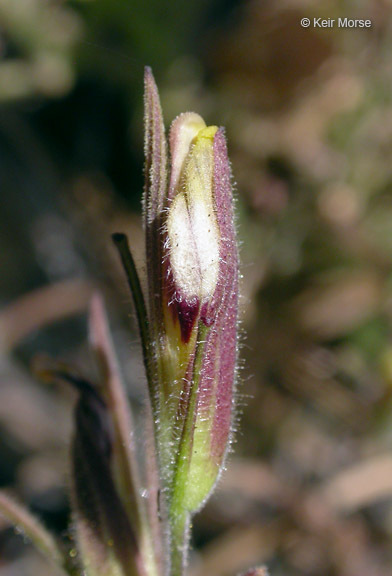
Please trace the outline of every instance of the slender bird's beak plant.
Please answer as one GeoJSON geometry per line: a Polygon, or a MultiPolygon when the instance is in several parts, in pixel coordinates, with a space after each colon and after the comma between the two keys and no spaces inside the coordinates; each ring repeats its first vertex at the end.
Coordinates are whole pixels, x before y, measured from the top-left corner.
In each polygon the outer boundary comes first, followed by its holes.
{"type": "MultiPolygon", "coordinates": [[[[98,294],[92,300],[89,317],[90,344],[95,354],[100,376],[94,385],[58,362],[42,364],[36,369],[42,379],[71,382],[80,395],[75,410],[75,430],[71,447],[71,497],[77,554],[60,543],[26,510],[5,494],[0,494],[0,510],[67,574],[95,576],[182,576],[186,569],[192,516],[205,504],[219,478],[231,438],[237,356],[238,292],[238,256],[234,220],[231,176],[224,130],[215,126],[208,126],[196,113],[183,113],[173,121],[167,142],[158,92],[151,70],[145,70],[145,163],[144,220],[146,252],[147,290],[144,294],[125,234],[116,232],[113,236],[133,297],[141,339],[148,389],[147,425],[142,466],[137,455],[131,412],[121,380],[102,300],[98,294]]],[[[262,568],[248,570],[249,576],[265,574],[262,568]]]]}

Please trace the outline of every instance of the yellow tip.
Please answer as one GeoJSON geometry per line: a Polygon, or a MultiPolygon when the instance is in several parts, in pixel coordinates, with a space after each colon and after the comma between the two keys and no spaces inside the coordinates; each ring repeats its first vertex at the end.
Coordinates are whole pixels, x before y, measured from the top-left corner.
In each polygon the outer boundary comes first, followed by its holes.
{"type": "Polygon", "coordinates": [[[216,133],[218,129],[218,127],[213,125],[214,126],[208,126],[204,128],[201,129],[197,134],[195,140],[195,142],[202,138],[206,139],[213,140],[216,133]]]}

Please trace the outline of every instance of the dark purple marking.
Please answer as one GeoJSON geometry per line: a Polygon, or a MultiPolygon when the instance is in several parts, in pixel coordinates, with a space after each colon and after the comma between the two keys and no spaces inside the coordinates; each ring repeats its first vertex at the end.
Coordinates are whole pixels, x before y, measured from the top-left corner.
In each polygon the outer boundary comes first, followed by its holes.
{"type": "Polygon", "coordinates": [[[200,306],[198,299],[195,299],[190,302],[183,300],[180,302],[175,301],[174,305],[177,311],[177,314],[180,325],[181,334],[181,338],[184,343],[188,343],[189,341],[198,316],[200,306]]]}

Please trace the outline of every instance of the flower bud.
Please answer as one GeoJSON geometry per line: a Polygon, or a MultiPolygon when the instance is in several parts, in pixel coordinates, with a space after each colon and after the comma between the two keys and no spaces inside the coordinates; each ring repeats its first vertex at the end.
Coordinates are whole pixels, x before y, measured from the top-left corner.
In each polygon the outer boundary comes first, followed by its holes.
{"type": "Polygon", "coordinates": [[[222,466],[230,436],[233,401],[233,391],[237,353],[238,275],[238,262],[233,215],[230,169],[223,130],[214,128],[203,129],[197,136],[185,170],[184,192],[188,197],[188,211],[195,241],[200,273],[198,298],[200,305],[197,323],[197,339],[194,357],[190,358],[191,374],[187,419],[190,429],[189,445],[182,455],[187,471],[186,484],[183,488],[188,509],[195,510],[203,503],[216,481],[222,466]]]}
{"type": "Polygon", "coordinates": [[[148,268],[150,322],[156,363],[158,405],[157,414],[160,455],[170,508],[191,513],[201,506],[211,490],[221,470],[230,437],[237,348],[238,273],[238,260],[232,202],[231,174],[223,130],[213,126],[207,127],[201,117],[193,113],[182,114],[173,121],[169,136],[170,162],[166,157],[166,145],[158,94],[151,72],[146,70],[146,166],[145,215],[148,268]]]}

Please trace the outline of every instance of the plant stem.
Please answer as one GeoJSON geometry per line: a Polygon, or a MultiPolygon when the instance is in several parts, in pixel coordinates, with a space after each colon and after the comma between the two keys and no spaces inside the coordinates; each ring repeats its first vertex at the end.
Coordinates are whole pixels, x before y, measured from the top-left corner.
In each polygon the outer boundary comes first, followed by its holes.
{"type": "Polygon", "coordinates": [[[187,491],[189,467],[192,455],[193,437],[197,408],[198,389],[208,328],[200,321],[198,331],[198,339],[195,353],[192,384],[183,428],[174,471],[173,486],[169,501],[169,514],[171,545],[171,576],[182,576],[186,564],[190,533],[189,527],[191,512],[187,506],[187,491]]]}
{"type": "Polygon", "coordinates": [[[171,532],[170,548],[171,564],[170,576],[183,576],[186,564],[190,533],[189,528],[189,514],[185,509],[180,510],[176,509],[170,516],[171,532]]]}

